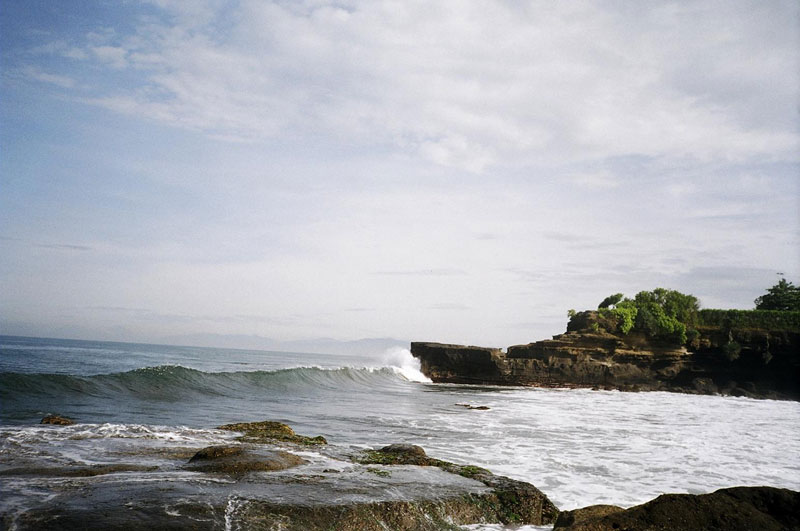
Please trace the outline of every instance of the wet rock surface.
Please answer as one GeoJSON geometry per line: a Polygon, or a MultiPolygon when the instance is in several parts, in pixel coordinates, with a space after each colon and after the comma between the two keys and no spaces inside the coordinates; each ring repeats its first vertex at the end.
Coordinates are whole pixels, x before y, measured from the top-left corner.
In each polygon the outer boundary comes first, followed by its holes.
{"type": "Polygon", "coordinates": [[[506,524],[522,524],[543,525],[553,523],[559,512],[556,506],[538,489],[531,484],[496,475],[485,469],[470,465],[461,465],[428,457],[422,447],[406,444],[393,444],[382,448],[361,453],[354,459],[363,464],[408,465],[435,467],[450,473],[478,481],[489,487],[491,491],[478,497],[480,506],[496,521],[506,524]]]}
{"type": "Polygon", "coordinates": [[[305,445],[317,445],[328,444],[323,436],[310,437],[296,434],[290,426],[276,421],[262,421],[258,422],[249,422],[229,424],[218,426],[217,429],[241,432],[244,434],[238,438],[243,441],[260,443],[281,442],[287,442],[305,445]]]}
{"type": "Polygon", "coordinates": [[[190,471],[231,475],[236,478],[251,472],[271,472],[284,470],[307,463],[304,459],[294,454],[281,450],[268,450],[256,447],[230,446],[211,446],[198,451],[189,461],[185,468],[190,471]]]}
{"type": "Polygon", "coordinates": [[[754,530],[771,531],[800,529],[800,493],[786,489],[767,487],[734,487],[700,495],[680,494],[666,494],[644,504],[625,510],[611,506],[594,506],[561,513],[553,529],[557,531],[666,530],[748,531],[754,530]]]}
{"type": "Polygon", "coordinates": [[[262,529],[313,530],[458,529],[460,525],[478,523],[546,524],[554,521],[558,509],[533,485],[494,475],[482,468],[456,464],[429,457],[421,446],[405,444],[388,445],[373,451],[306,443],[318,439],[295,434],[286,424],[266,422],[237,424],[238,442],[196,448],[189,458],[184,448],[160,452],[152,439],[138,456],[134,448],[126,445],[125,462],[112,465],[54,467],[45,471],[5,470],[11,480],[27,480],[31,489],[47,488],[51,493],[38,504],[25,499],[25,509],[0,515],[2,528],[27,529],[262,529]],[[161,466],[147,466],[135,462],[159,457],[161,466]]]}
{"type": "MultiPolygon", "coordinates": [[[[701,495],[667,494],[628,510],[613,506],[594,506],[562,513],[535,485],[494,474],[484,468],[445,461],[428,455],[420,445],[392,444],[369,449],[305,443],[318,438],[295,434],[287,425],[265,421],[236,425],[241,435],[224,430],[205,430],[203,439],[217,443],[191,448],[169,437],[120,438],[105,463],[89,449],[90,461],[41,466],[0,468],[0,480],[26,486],[16,489],[0,514],[0,529],[188,529],[379,530],[394,529],[445,530],[471,524],[541,525],[556,524],[555,530],[587,530],[746,529],[800,529],[800,493],[771,487],[737,487],[701,495]]],[[[86,424],[57,430],[41,429],[82,444],[93,444],[86,424]]]]}

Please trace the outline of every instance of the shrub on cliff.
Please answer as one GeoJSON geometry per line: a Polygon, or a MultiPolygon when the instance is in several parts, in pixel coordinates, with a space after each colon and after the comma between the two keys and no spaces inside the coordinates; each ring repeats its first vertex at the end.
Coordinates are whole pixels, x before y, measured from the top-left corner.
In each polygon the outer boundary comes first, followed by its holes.
{"type": "Polygon", "coordinates": [[[725,330],[740,329],[756,329],[771,330],[800,331],[800,311],[756,310],[738,310],[704,309],[699,312],[699,325],[705,327],[717,327],[725,330]]]}
{"type": "Polygon", "coordinates": [[[632,330],[641,332],[650,337],[676,342],[682,344],[687,341],[687,333],[698,321],[699,302],[696,297],[671,290],[657,287],[654,291],[640,291],[634,299],[623,298],[622,294],[615,294],[608,297],[598,306],[600,316],[613,321],[615,329],[610,331],[617,331],[626,334],[632,330]]]}

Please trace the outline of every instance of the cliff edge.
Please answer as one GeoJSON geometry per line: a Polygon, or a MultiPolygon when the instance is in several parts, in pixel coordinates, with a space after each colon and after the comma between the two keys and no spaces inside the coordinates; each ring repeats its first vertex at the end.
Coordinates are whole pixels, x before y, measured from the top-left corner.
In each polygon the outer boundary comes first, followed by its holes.
{"type": "Polygon", "coordinates": [[[582,312],[571,319],[566,332],[549,339],[503,349],[421,342],[411,342],[411,354],[420,360],[422,372],[435,382],[471,384],[614,389],[625,391],[669,391],[699,394],[719,394],[765,398],[800,400],[800,332],[789,330],[772,330],[716,326],[698,327],[697,335],[684,345],[651,338],[643,334],[612,332],[598,325],[598,312],[582,312]]]}

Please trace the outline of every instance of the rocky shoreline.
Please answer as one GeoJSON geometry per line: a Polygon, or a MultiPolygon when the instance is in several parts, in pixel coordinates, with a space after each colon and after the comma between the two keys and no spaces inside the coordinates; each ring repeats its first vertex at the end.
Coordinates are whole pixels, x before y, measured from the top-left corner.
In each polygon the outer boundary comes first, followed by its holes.
{"type": "Polygon", "coordinates": [[[422,372],[434,382],[466,384],[588,388],[627,391],[668,391],[699,394],[719,394],[757,398],[800,400],[800,332],[779,330],[726,329],[709,327],[700,329],[699,334],[688,346],[655,341],[640,334],[610,333],[597,325],[597,312],[582,312],[571,320],[565,333],[546,340],[501,349],[425,342],[411,342],[411,354],[420,360],[422,372]]]}
{"type": "MultiPolygon", "coordinates": [[[[219,426],[235,435],[228,444],[197,448],[161,448],[150,446],[131,449],[126,463],[87,467],[61,466],[0,470],[4,478],[38,478],[59,483],[55,494],[43,503],[20,512],[2,514],[3,529],[193,529],[375,530],[396,529],[442,530],[473,524],[528,525],[554,525],[557,531],[629,529],[800,529],[800,492],[768,487],[736,487],[701,495],[669,494],[630,509],[602,505],[562,512],[535,485],[494,474],[480,467],[453,463],[429,457],[420,446],[398,443],[374,449],[336,447],[321,437],[307,437],[278,422],[266,421],[219,426]],[[175,466],[165,467],[138,465],[141,456],[162,451],[175,466]]],[[[72,429],[71,419],[52,417],[42,420],[55,430],[72,429]]]]}

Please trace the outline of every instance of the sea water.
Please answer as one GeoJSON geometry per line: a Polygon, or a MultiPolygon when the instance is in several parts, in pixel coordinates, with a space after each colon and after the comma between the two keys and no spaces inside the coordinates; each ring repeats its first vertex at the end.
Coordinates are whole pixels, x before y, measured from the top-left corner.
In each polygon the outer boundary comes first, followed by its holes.
{"type": "MultiPolygon", "coordinates": [[[[374,448],[397,442],[419,444],[433,457],[476,466],[536,485],[562,510],[603,503],[627,506],[643,503],[663,493],[703,493],[738,485],[763,485],[800,490],[800,403],[794,402],[656,392],[650,393],[433,384],[420,373],[418,363],[405,348],[359,356],[287,353],[0,336],[0,470],[47,466],[112,464],[134,446],[199,447],[223,443],[236,435],[212,429],[224,423],[264,420],[284,421],[302,435],[323,435],[331,444],[374,448]],[[55,429],[37,423],[50,412],[74,418],[78,425],[55,429]],[[468,409],[465,404],[489,409],[468,409]]],[[[46,503],[57,483],[76,479],[40,478],[34,480],[4,479],[0,513],[21,511],[27,506],[46,503]]],[[[155,453],[144,465],[165,466],[155,453]]]]}

